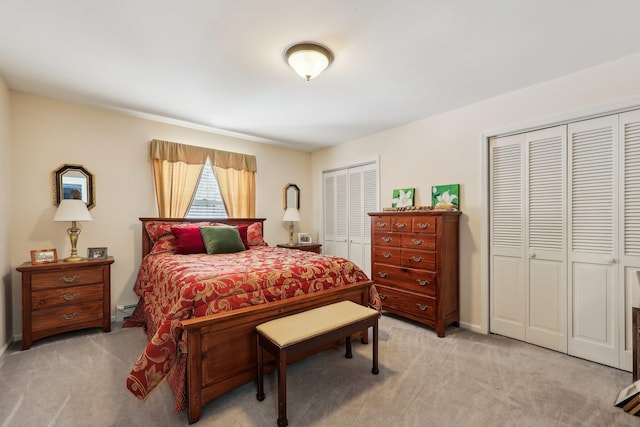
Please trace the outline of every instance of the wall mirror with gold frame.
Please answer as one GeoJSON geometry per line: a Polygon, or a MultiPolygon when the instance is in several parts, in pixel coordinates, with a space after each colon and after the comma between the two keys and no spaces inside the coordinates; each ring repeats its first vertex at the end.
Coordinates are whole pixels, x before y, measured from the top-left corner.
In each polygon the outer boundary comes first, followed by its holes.
{"type": "Polygon", "coordinates": [[[87,204],[87,208],[90,209],[95,206],[95,183],[94,175],[82,165],[64,164],[53,172],[53,181],[54,205],[58,206],[63,199],[81,199],[87,204]]]}
{"type": "Polygon", "coordinates": [[[300,191],[299,187],[295,184],[290,183],[284,186],[283,193],[283,209],[292,208],[300,209],[300,191]]]}

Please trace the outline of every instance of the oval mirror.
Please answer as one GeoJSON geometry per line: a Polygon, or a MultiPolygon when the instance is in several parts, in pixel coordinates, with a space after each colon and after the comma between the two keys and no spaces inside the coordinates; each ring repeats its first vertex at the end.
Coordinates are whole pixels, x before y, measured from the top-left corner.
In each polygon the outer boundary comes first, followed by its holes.
{"type": "Polygon", "coordinates": [[[64,164],[53,172],[54,189],[54,203],[57,207],[62,199],[81,199],[87,204],[87,208],[90,209],[95,206],[95,195],[94,178],[93,174],[81,165],[64,164]]]}
{"type": "Polygon", "coordinates": [[[293,184],[288,184],[284,187],[283,194],[283,206],[284,210],[291,207],[298,209],[300,209],[300,191],[297,185],[293,184]]]}

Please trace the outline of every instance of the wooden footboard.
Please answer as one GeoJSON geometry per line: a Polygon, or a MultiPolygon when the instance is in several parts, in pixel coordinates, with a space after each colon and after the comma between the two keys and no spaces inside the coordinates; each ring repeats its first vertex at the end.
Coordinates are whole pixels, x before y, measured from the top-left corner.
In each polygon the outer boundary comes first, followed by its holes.
{"type": "Polygon", "coordinates": [[[371,281],[364,281],[342,287],[330,289],[275,302],[187,320],[181,322],[187,334],[187,381],[188,419],[190,424],[198,421],[204,404],[232,389],[255,379],[256,375],[256,336],[255,327],[259,324],[276,318],[344,300],[350,300],[363,305],[368,305],[371,281]]]}

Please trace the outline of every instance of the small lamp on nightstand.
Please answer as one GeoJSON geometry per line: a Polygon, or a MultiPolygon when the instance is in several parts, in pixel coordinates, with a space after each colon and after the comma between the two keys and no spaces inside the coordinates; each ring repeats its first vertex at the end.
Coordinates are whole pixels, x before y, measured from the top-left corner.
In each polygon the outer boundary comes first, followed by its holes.
{"type": "Polygon", "coordinates": [[[72,226],[66,230],[71,240],[71,255],[63,260],[66,261],[80,261],[84,259],[83,257],[77,255],[77,250],[76,248],[78,237],[81,231],[76,224],[77,221],[92,221],[92,218],[84,201],[75,199],[65,199],[60,202],[57,211],[53,219],[55,221],[72,221],[72,226]]]}
{"type": "Polygon", "coordinates": [[[287,208],[283,217],[283,221],[289,221],[290,223],[289,230],[290,228],[290,239],[288,245],[293,247],[295,244],[293,238],[294,226],[294,222],[299,222],[300,218],[298,210],[295,208],[287,208]]]}

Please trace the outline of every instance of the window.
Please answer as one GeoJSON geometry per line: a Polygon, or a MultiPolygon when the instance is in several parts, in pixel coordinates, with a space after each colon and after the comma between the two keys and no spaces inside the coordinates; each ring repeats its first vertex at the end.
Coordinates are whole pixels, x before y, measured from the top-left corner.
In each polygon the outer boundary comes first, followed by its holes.
{"type": "Polygon", "coordinates": [[[228,218],[226,210],[220,191],[217,178],[208,159],[202,169],[195,193],[185,218],[228,218]]]}

